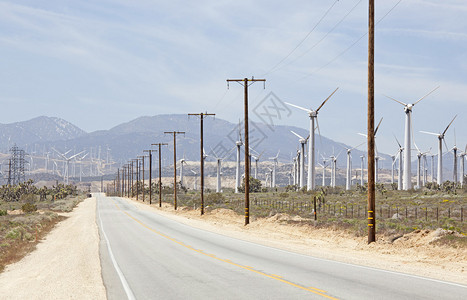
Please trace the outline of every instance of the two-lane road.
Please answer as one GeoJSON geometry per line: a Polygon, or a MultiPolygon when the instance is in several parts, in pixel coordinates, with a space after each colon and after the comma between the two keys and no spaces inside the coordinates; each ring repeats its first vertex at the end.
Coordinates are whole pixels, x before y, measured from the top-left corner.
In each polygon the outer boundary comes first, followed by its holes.
{"type": "Polygon", "coordinates": [[[98,196],[98,222],[101,233],[101,255],[103,267],[103,276],[110,298],[163,299],[273,299],[413,299],[467,299],[467,287],[461,285],[392,272],[331,261],[293,253],[228,237],[187,226],[153,212],[140,210],[127,199],[98,196]]]}

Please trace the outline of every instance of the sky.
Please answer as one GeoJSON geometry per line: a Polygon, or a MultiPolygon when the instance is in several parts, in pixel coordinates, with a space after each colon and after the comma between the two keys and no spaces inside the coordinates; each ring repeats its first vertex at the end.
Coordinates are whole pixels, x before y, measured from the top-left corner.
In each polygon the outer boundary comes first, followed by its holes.
{"type": "MultiPolygon", "coordinates": [[[[309,128],[307,112],[282,104],[288,102],[304,107],[316,109],[335,89],[340,88],[319,111],[319,128],[322,135],[354,147],[366,140],[358,132],[366,133],[367,115],[368,0],[237,1],[225,0],[172,1],[138,0],[52,0],[8,1],[0,0],[0,101],[2,109],[0,123],[23,121],[42,115],[60,117],[89,132],[106,129],[142,116],[162,114],[208,112],[234,123],[243,117],[243,87],[235,82],[227,86],[226,79],[249,78],[266,79],[266,83],[256,82],[249,87],[250,118],[255,121],[309,128]]],[[[467,2],[463,0],[376,0],[375,75],[375,117],[377,122],[383,117],[376,141],[379,152],[395,154],[398,148],[393,135],[403,144],[405,114],[402,105],[385,97],[389,96],[406,103],[413,103],[438,86],[437,90],[415,105],[412,116],[415,143],[422,150],[436,152],[437,138],[418,131],[442,132],[456,114],[456,119],[446,135],[447,146],[464,148],[467,142],[467,80],[467,2]]]]}

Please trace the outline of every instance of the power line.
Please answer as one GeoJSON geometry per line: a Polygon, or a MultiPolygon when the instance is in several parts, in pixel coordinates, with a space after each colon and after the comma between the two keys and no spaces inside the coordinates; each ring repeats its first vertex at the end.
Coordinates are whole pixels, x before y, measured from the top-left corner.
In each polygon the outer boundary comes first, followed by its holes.
{"type": "Polygon", "coordinates": [[[283,62],[299,48],[317,27],[327,15],[339,0],[336,0],[331,6],[324,14],[315,25],[307,34],[298,44],[297,46],[275,65],[268,71],[264,74],[261,76],[264,76],[272,72],[283,62]]]}
{"type": "Polygon", "coordinates": [[[344,16],[341,20],[332,27],[323,37],[310,48],[294,59],[293,60],[277,69],[278,70],[283,68],[293,63],[308,53],[321,43],[327,36],[331,33],[348,17],[362,1],[363,0],[359,0],[344,16]]]}
{"type": "MultiPolygon", "coordinates": [[[[343,55],[352,48],[361,40],[366,36],[369,34],[366,32],[361,36],[348,47],[344,50],[341,52],[335,57],[325,64],[316,70],[309,74],[308,74],[301,78],[296,81],[300,81],[309,77],[319,72],[335,61],[343,55]]],[[[375,26],[379,24],[386,17],[403,1],[399,0],[390,10],[375,23],[375,26]]]]}

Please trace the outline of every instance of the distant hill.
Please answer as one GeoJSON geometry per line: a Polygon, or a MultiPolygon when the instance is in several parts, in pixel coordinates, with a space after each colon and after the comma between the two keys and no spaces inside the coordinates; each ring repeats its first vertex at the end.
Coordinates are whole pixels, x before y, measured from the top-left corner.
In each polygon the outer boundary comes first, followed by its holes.
{"type": "Polygon", "coordinates": [[[54,141],[63,141],[77,138],[87,134],[85,131],[70,123],[60,118],[41,116],[27,121],[11,123],[12,124],[0,124],[0,143],[2,152],[7,152],[9,148],[15,144],[22,146],[54,141]]]}

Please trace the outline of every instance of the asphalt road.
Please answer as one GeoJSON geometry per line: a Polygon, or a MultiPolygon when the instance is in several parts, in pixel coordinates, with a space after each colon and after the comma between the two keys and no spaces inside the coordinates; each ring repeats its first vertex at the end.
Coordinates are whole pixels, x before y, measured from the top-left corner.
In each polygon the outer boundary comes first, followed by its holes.
{"type": "Polygon", "coordinates": [[[467,299],[467,286],[382,270],[336,262],[293,253],[232,238],[187,226],[153,212],[140,210],[128,200],[123,198],[98,196],[97,215],[101,239],[100,249],[103,277],[109,299],[368,299],[467,299]]]}

